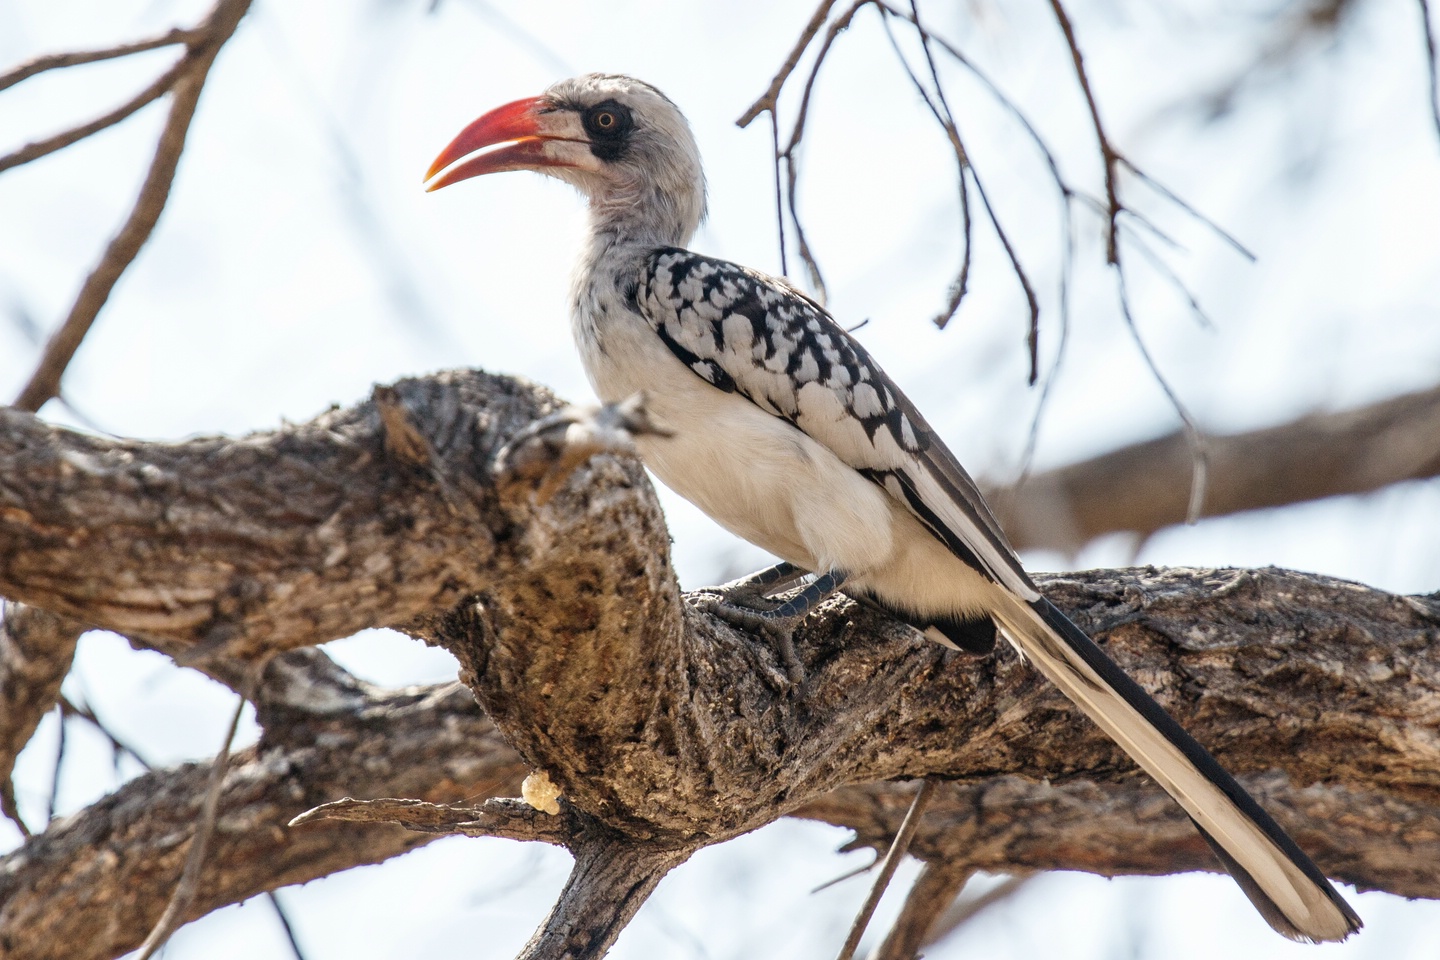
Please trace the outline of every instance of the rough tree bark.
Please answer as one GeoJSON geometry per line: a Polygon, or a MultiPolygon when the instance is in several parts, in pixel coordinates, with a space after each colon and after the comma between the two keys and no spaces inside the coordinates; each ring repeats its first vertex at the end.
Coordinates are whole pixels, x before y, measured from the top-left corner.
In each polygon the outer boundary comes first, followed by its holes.
{"type": "MultiPolygon", "coordinates": [[[[269,658],[258,702],[264,737],[228,774],[211,857],[192,916],[271,888],[396,854],[440,831],[546,839],[575,851],[580,867],[525,956],[599,956],[666,871],[695,851],[791,813],[852,827],[858,845],[884,844],[913,790],[889,781],[928,775],[951,780],[927,815],[913,852],[950,870],[1082,869],[1108,874],[1215,868],[1201,840],[1124,756],[1011,652],[973,660],[918,641],[914,631],[842,601],[826,605],[796,636],[806,679],[793,691],[771,646],[688,608],[673,579],[662,518],[640,466],[624,456],[597,455],[565,478],[542,467],[568,458],[568,419],[525,430],[559,404],[541,388],[472,371],[405,381],[364,404],[265,435],[153,445],[84,437],[11,410],[0,413],[0,595],[126,634],[224,678],[269,658]],[[383,624],[452,650],[485,717],[452,688],[395,692],[367,689],[306,647],[383,624]],[[452,807],[461,797],[513,795],[518,775],[541,769],[565,795],[556,817],[511,804],[452,807]],[[289,818],[344,795],[409,797],[440,805],[343,806],[290,827],[289,818]],[[389,818],[427,833],[336,821],[389,818]]],[[[1440,600],[1398,597],[1345,582],[1283,571],[1140,570],[1043,579],[1045,590],[1253,788],[1333,877],[1410,896],[1440,896],[1440,761],[1434,739],[1440,677],[1440,600]]],[[[112,957],[138,942],[168,897],[206,777],[205,764],[144,776],[11,853],[0,872],[0,944],[11,957],[112,957]]]]}

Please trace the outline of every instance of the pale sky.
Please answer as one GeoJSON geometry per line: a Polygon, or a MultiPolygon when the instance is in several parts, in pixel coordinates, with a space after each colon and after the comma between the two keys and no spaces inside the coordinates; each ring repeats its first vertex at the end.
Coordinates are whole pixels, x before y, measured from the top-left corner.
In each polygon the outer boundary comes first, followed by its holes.
{"type": "MultiPolygon", "coordinates": [[[[591,397],[570,342],[565,297],[584,209],[569,187],[524,173],[485,178],[426,196],[421,176],[438,149],[477,114],[585,70],[629,72],[661,87],[688,113],[707,163],[712,215],[692,245],[706,252],[778,272],[768,131],[763,120],[742,131],[733,122],[764,89],[813,8],[813,0],[738,3],[574,2],[417,3],[259,0],[213,70],[165,218],[70,368],[64,391],[82,417],[120,436],[161,438],[267,429],[366,397],[373,383],[460,365],[521,374],[580,402],[591,397]]],[[[1130,256],[1137,323],[1163,372],[1204,427],[1221,432],[1279,423],[1309,410],[1343,408],[1433,384],[1440,375],[1440,143],[1426,113],[1422,47],[1412,4],[1366,3],[1344,45],[1309,58],[1299,74],[1259,84],[1227,121],[1201,124],[1192,103],[1256,56],[1259,1],[1186,0],[1161,6],[1114,0],[1071,6],[1110,135],[1126,154],[1256,251],[1254,264],[1133,180],[1125,193],[1182,246],[1150,242],[1194,289],[1214,327],[1201,325],[1137,253],[1130,256]]],[[[829,280],[831,310],[858,334],[978,476],[1014,476],[1039,395],[1026,384],[1024,301],[979,213],[972,294],[945,332],[930,324],[959,261],[953,158],[896,64],[873,11],[862,12],[823,69],[802,154],[804,222],[829,280]]],[[[1342,947],[1298,948],[1273,936],[1228,879],[1195,875],[1157,880],[1048,877],[930,957],[1431,956],[1438,908],[1372,894],[1357,898],[1367,931],[1342,947]]],[[[283,891],[309,958],[512,957],[552,902],[569,862],[563,854],[502,841],[450,840],[378,867],[283,891]]],[[[834,854],[844,832],[787,821],[703,854],[668,879],[616,947],[614,957],[831,957],[868,878],[809,893],[856,862],[834,854]]],[[[155,107],[88,142],[0,177],[0,395],[14,396],[53,326],[132,201],[162,115],[155,107]]],[[[1110,537],[1072,557],[1034,555],[1032,570],[1128,564],[1288,566],[1416,593],[1440,587],[1440,490],[1432,483],[1167,531],[1141,546],[1110,537]]],[[[1095,217],[1077,209],[1077,267],[1065,361],[1040,433],[1036,466],[1055,465],[1172,430],[1177,421],[1121,323],[1095,217]]],[[[934,29],[960,44],[1028,112],[1078,186],[1101,194],[1094,143],[1046,3],[973,2],[921,6],[934,29]]],[[[213,685],[106,635],[87,637],[67,688],[162,764],[214,753],[230,707],[213,685]]],[[[1059,341],[1057,205],[1034,149],[966,74],[946,68],[947,89],[976,165],[1042,299],[1042,352],[1048,369],[1059,341]]],[[[204,2],[9,0],[0,6],[0,67],[53,50],[99,46],[194,21],[204,2]]],[[[0,152],[99,113],[150,80],[174,54],[163,52],[42,76],[0,94],[0,152]]],[[[760,566],[766,558],[667,494],[677,569],[689,588],[760,566]]],[[[257,901],[186,927],[167,950],[170,959],[286,956],[269,908],[257,901]]],[[[453,660],[402,638],[376,633],[330,647],[352,670],[387,684],[454,678],[453,660]]],[[[59,797],[73,811],[113,788],[107,747],[75,726],[59,797]]],[[[16,771],[22,810],[41,823],[56,739],[49,719],[16,771]]],[[[54,403],[45,416],[75,422],[54,403]]]]}

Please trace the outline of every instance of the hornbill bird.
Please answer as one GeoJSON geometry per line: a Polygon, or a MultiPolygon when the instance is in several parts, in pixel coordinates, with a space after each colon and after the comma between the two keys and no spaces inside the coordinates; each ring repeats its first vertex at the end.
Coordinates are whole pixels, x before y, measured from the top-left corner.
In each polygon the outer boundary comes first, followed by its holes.
{"type": "Polygon", "coordinates": [[[1272,928],[1297,941],[1340,941],[1362,923],[1310,859],[1219,763],[1035,587],[968,474],[898,387],[824,308],[782,279],[684,249],[706,212],[706,185],[697,146],[681,110],[655,87],[624,75],[592,74],[556,83],[541,95],[499,107],[470,124],[441,152],[427,175],[430,191],[482,174],[532,169],[575,185],[589,200],[589,232],[572,285],[573,332],[589,378],[601,401],[613,404],[643,390],[649,413],[666,433],[636,438],[644,462],[662,481],[731,531],[786,561],[775,568],[729,586],[714,609],[728,620],[769,628],[793,666],[788,633],[815,604],[837,590],[888,610],[939,640],[982,652],[992,648],[997,628],[1181,805],[1272,928]],[[804,577],[813,577],[797,598],[768,606],[765,596],[804,577]]]}

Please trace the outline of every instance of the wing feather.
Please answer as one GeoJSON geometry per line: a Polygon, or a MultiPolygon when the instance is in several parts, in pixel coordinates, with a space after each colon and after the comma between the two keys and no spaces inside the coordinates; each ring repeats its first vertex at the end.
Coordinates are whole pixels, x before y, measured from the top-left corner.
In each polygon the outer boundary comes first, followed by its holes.
{"type": "Polygon", "coordinates": [[[676,248],[660,248],[651,255],[636,297],[637,308],[675,354],[693,370],[719,388],[740,393],[765,411],[786,419],[890,493],[960,557],[988,577],[1031,601],[1039,596],[972,479],[900,389],[859,344],[822,307],[783,280],[676,248]]]}

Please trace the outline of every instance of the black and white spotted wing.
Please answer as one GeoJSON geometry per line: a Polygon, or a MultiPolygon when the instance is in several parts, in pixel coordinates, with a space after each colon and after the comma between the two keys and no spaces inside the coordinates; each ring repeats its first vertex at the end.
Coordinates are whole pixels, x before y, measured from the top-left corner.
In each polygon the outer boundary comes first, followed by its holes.
{"type": "Polygon", "coordinates": [[[718,389],[741,394],[767,412],[792,423],[900,501],[961,559],[1028,600],[1039,596],[970,477],[905,396],[862,347],[817,304],[784,281],[738,265],[674,248],[659,248],[649,257],[633,299],[636,308],[680,361],[718,389]]]}

